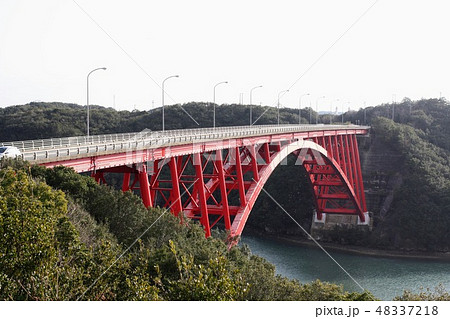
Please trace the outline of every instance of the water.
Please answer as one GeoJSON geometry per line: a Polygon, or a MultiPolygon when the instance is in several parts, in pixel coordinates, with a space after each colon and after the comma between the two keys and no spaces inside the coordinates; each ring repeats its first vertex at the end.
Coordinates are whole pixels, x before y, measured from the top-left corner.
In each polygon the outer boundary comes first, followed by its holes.
{"type": "MultiPolygon", "coordinates": [[[[388,258],[355,255],[327,250],[334,259],[364,288],[370,291],[378,298],[382,300],[390,300],[402,294],[404,290],[419,291],[420,287],[434,289],[440,282],[450,292],[450,263],[434,261],[388,258]]],[[[303,284],[317,279],[343,285],[345,290],[352,291],[361,291],[358,285],[328,256],[320,248],[305,247],[275,240],[244,235],[240,242],[248,245],[253,254],[263,257],[276,266],[276,273],[292,279],[298,279],[303,284]]]]}

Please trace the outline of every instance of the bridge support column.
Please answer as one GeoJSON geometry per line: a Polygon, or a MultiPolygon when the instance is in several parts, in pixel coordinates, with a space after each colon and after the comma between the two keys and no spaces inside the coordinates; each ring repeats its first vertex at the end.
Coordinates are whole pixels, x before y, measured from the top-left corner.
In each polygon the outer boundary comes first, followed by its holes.
{"type": "Polygon", "coordinates": [[[236,172],[238,187],[240,198],[240,202],[241,206],[246,206],[245,189],[242,167],[240,150],[239,147],[235,147],[235,154],[236,160],[235,158],[236,165],[235,163],[236,168],[236,172]]]}
{"type": "Polygon", "coordinates": [[[345,139],[344,137],[345,143],[346,159],[347,173],[347,177],[353,189],[354,189],[354,182],[352,164],[351,160],[349,142],[348,135],[345,135],[345,139]]]}
{"type": "Polygon", "coordinates": [[[353,142],[355,151],[355,164],[357,171],[358,179],[360,194],[359,193],[360,198],[361,206],[364,212],[367,212],[367,209],[365,196],[363,182],[362,174],[361,165],[358,146],[357,143],[356,135],[352,135],[353,142]]]}
{"type": "Polygon", "coordinates": [[[229,210],[228,195],[225,180],[225,175],[224,171],[223,162],[222,150],[217,150],[215,159],[216,163],[217,172],[219,181],[220,192],[221,196],[221,201],[223,213],[223,216],[226,230],[230,230],[231,226],[230,214],[229,210]]]}
{"type": "Polygon", "coordinates": [[[180,191],[179,178],[178,166],[177,161],[175,157],[172,157],[169,162],[169,166],[171,173],[171,178],[172,190],[170,194],[171,198],[171,209],[172,213],[176,216],[180,215],[179,214],[182,210],[181,195],[180,191]]]}
{"type": "Polygon", "coordinates": [[[143,164],[138,174],[140,191],[142,200],[145,207],[152,207],[152,199],[151,201],[149,182],[147,173],[147,169],[145,164],[143,164]]]}
{"type": "Polygon", "coordinates": [[[99,185],[101,183],[106,184],[106,181],[104,177],[104,173],[101,171],[94,172],[93,173],[92,171],[91,178],[92,176],[99,185]]]}
{"type": "Polygon", "coordinates": [[[268,165],[270,162],[270,152],[269,143],[264,143],[262,147],[261,146],[262,152],[262,158],[263,158],[265,163],[263,164],[268,165]]]}
{"type": "Polygon", "coordinates": [[[257,152],[256,149],[255,145],[252,145],[249,149],[250,153],[250,157],[251,157],[249,165],[251,165],[253,175],[253,179],[256,181],[259,181],[258,164],[257,160],[258,160],[257,152]]]}
{"type": "Polygon", "coordinates": [[[129,190],[130,190],[130,178],[131,174],[129,173],[123,173],[123,180],[122,187],[122,191],[125,192],[129,190]]]}
{"type": "Polygon", "coordinates": [[[207,203],[205,186],[203,174],[203,167],[200,153],[195,153],[193,156],[193,160],[195,168],[196,174],[196,187],[198,194],[200,210],[201,212],[200,221],[203,226],[205,230],[205,237],[210,237],[211,233],[209,220],[207,203]]]}
{"type": "Polygon", "coordinates": [[[150,199],[153,204],[156,204],[157,198],[157,193],[156,189],[159,187],[159,183],[158,179],[160,174],[160,160],[155,160],[151,168],[150,190],[150,199]]]}

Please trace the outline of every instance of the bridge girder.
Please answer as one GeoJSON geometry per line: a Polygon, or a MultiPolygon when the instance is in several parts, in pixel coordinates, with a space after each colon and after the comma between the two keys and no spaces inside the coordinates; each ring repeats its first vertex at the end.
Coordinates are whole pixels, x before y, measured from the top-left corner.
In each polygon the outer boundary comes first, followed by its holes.
{"type": "MultiPolygon", "coordinates": [[[[124,190],[135,188],[137,183],[145,206],[159,206],[169,208],[174,215],[190,218],[199,220],[205,230],[205,237],[210,236],[212,227],[221,221],[231,237],[240,236],[257,198],[268,179],[279,164],[290,154],[296,154],[298,165],[303,165],[309,177],[318,219],[322,219],[322,214],[345,214],[358,215],[360,220],[364,223],[366,207],[357,143],[355,134],[343,136],[339,135],[322,138],[316,137],[304,140],[297,139],[280,142],[256,144],[248,146],[234,146],[230,148],[178,156],[147,163],[150,168],[136,168],[135,179],[130,187],[125,187],[131,183],[129,168],[124,173],[124,190]],[[148,184],[144,181],[149,175],[148,184]]],[[[111,171],[118,172],[117,167],[111,171]]]]}
{"type": "Polygon", "coordinates": [[[221,221],[232,237],[241,235],[247,220],[255,202],[264,185],[277,166],[290,154],[294,153],[307,172],[313,195],[318,219],[322,219],[323,214],[347,214],[358,215],[361,222],[365,219],[366,206],[356,134],[368,134],[368,128],[358,127],[339,127],[333,128],[319,127],[315,130],[303,130],[301,126],[298,131],[279,133],[278,127],[270,127],[250,137],[240,131],[235,134],[230,132],[222,133],[231,138],[217,139],[213,130],[198,141],[191,137],[192,143],[183,142],[189,137],[174,137],[167,139],[170,144],[150,143],[148,147],[143,143],[132,141],[137,146],[122,151],[122,144],[129,145],[126,141],[117,143],[110,149],[109,142],[102,146],[80,146],[54,151],[34,151],[33,156],[38,164],[50,167],[62,165],[74,168],[78,172],[91,172],[98,183],[105,183],[104,173],[123,173],[122,191],[139,191],[146,207],[162,206],[168,208],[177,216],[198,219],[205,229],[205,235],[209,236],[214,225],[221,221]],[[39,159],[41,153],[45,154],[45,159],[39,159]],[[53,159],[52,152],[56,152],[57,156],[53,159]]]}

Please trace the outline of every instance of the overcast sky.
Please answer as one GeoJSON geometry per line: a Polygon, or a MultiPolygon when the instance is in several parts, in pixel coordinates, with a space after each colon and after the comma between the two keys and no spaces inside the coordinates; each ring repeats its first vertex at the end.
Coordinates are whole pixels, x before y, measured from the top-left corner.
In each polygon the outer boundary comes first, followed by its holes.
{"type": "Polygon", "coordinates": [[[347,107],[354,109],[395,100],[399,102],[406,96],[412,99],[439,97],[449,97],[450,51],[449,37],[450,25],[448,1],[430,0],[328,0],[305,1],[297,0],[255,1],[245,0],[209,1],[191,0],[140,1],[62,0],[0,0],[0,107],[28,103],[32,101],[58,101],[86,105],[86,75],[94,68],[107,67],[106,71],[97,71],[90,76],[90,103],[114,107],[121,110],[147,110],[161,105],[161,83],[168,75],[181,75],[165,82],[166,95],[165,104],[184,103],[192,101],[213,101],[213,85],[222,81],[229,81],[216,89],[216,103],[238,103],[243,92],[243,103],[248,103],[250,88],[260,85],[264,87],[253,90],[253,104],[276,105],[280,91],[290,89],[288,93],[281,95],[281,105],[298,108],[300,95],[311,93],[302,98],[302,107],[319,105],[319,110],[347,107]]]}

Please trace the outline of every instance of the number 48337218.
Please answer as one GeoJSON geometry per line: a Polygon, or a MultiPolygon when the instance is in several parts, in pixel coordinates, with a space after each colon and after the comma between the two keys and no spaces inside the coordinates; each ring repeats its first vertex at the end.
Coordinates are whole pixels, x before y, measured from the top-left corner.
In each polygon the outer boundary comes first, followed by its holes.
{"type": "Polygon", "coordinates": [[[380,315],[394,316],[397,315],[402,316],[406,315],[410,316],[433,315],[438,315],[438,306],[424,306],[413,305],[409,306],[381,306],[377,307],[376,312],[380,315]]]}

